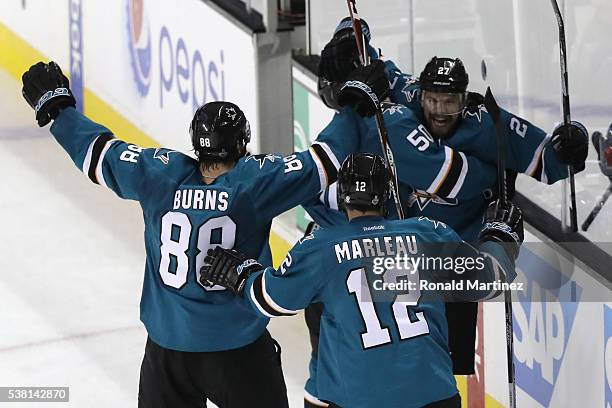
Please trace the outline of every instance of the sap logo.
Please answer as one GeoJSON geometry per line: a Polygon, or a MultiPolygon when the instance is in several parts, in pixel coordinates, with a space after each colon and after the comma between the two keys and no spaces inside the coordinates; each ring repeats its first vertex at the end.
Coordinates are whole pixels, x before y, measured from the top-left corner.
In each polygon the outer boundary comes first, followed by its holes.
{"type": "Polygon", "coordinates": [[[606,381],[604,381],[605,393],[605,407],[609,408],[612,407],[612,309],[609,305],[604,305],[604,342],[605,352],[604,356],[606,381]]]}
{"type": "Polygon", "coordinates": [[[130,0],[127,5],[128,21],[128,29],[129,47],[132,69],[137,88],[141,96],[145,96],[148,94],[151,82],[152,48],[149,21],[144,8],[144,0],[130,0]]]}
{"type": "Polygon", "coordinates": [[[516,293],[519,301],[514,303],[514,344],[517,385],[543,406],[548,406],[556,383],[576,314],[577,302],[566,301],[571,297],[579,300],[581,289],[575,282],[559,279],[561,272],[524,246],[521,251],[517,264],[518,281],[526,283],[523,291],[516,293]]]}
{"type": "Polygon", "coordinates": [[[129,39],[129,44],[132,68],[138,90],[141,96],[146,97],[153,79],[159,78],[159,107],[163,108],[172,93],[183,104],[190,104],[193,112],[207,101],[225,100],[224,50],[220,48],[209,59],[205,59],[203,55],[198,49],[192,50],[181,36],[176,36],[166,25],[161,25],[157,35],[151,35],[158,30],[150,28],[145,10],[145,0],[127,0],[129,39]],[[156,58],[151,54],[157,49],[158,70],[154,70],[152,62],[156,58]],[[157,37],[157,48],[152,44],[157,37]]]}

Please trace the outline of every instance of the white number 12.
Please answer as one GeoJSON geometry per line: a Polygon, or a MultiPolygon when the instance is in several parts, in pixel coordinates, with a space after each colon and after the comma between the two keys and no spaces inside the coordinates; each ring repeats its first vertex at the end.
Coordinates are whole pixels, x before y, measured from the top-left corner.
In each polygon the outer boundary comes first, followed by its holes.
{"type": "MultiPolygon", "coordinates": [[[[351,271],[347,279],[346,283],[349,293],[355,294],[359,310],[365,325],[366,331],[361,334],[363,348],[367,349],[392,342],[388,327],[382,327],[377,314],[374,302],[373,302],[366,276],[365,269],[360,268],[351,271]]],[[[404,340],[429,333],[429,328],[423,312],[415,312],[417,320],[413,322],[410,318],[408,312],[408,307],[417,305],[418,299],[420,296],[420,290],[415,293],[398,295],[392,305],[393,316],[399,332],[399,339],[404,340]]],[[[394,276],[385,277],[385,281],[395,280],[398,275],[395,271],[388,270],[385,275],[388,273],[394,276]]],[[[418,273],[416,276],[418,281],[418,273]]]]}

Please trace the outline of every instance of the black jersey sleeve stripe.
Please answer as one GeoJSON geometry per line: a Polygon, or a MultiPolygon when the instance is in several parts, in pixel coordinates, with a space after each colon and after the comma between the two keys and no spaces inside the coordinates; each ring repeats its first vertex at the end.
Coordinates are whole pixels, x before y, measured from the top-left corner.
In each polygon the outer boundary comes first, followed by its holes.
{"type": "Polygon", "coordinates": [[[327,181],[327,185],[322,187],[326,187],[336,181],[337,177],[337,171],[339,166],[334,165],[335,157],[332,158],[321,144],[317,143],[313,143],[311,148],[314,152],[319,160],[325,172],[327,181]]]}
{"type": "Polygon", "coordinates": [[[296,313],[288,313],[282,312],[278,310],[268,303],[265,298],[263,284],[263,278],[265,272],[255,278],[254,282],[252,287],[254,300],[261,309],[268,315],[273,317],[284,316],[291,316],[296,313]]]}
{"type": "Polygon", "coordinates": [[[97,184],[101,184],[98,179],[96,170],[101,159],[101,156],[104,150],[106,143],[115,138],[112,134],[102,134],[94,141],[91,150],[91,154],[87,168],[84,170],[91,181],[97,184]]]}
{"type": "Polygon", "coordinates": [[[447,173],[442,181],[439,185],[437,190],[435,194],[441,197],[449,197],[451,193],[455,188],[455,187],[462,178],[462,174],[464,166],[464,160],[461,154],[453,151],[450,165],[448,169],[447,173]]]}

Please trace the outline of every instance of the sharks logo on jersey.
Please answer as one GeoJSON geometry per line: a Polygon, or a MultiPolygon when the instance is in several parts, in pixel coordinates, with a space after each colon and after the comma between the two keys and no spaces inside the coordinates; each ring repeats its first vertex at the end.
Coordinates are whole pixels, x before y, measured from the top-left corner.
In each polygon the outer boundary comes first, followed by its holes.
{"type": "Polygon", "coordinates": [[[407,109],[405,106],[397,104],[390,104],[384,103],[386,104],[383,104],[384,113],[386,113],[392,116],[393,115],[397,113],[401,114],[405,114],[404,113],[403,109],[407,109]]]}
{"type": "Polygon", "coordinates": [[[156,148],[153,155],[153,158],[160,160],[164,165],[168,164],[170,160],[170,154],[175,153],[179,153],[179,152],[172,150],[164,148],[156,148]]]}
{"type": "Polygon", "coordinates": [[[456,198],[443,198],[419,189],[413,191],[410,195],[407,200],[407,205],[411,207],[416,203],[421,211],[422,211],[428,206],[430,202],[441,205],[453,206],[457,206],[459,203],[456,198]]]}
{"type": "Polygon", "coordinates": [[[418,88],[416,87],[412,87],[419,81],[414,77],[410,77],[401,92],[404,94],[408,103],[412,102],[416,97],[418,92],[418,88]]]}
{"type": "Polygon", "coordinates": [[[433,220],[425,216],[421,216],[417,218],[420,221],[426,221],[432,223],[434,227],[434,229],[437,229],[438,227],[445,228],[446,230],[447,226],[446,224],[442,222],[437,220],[433,220]]]}
{"type": "Polygon", "coordinates": [[[258,161],[260,170],[263,169],[264,165],[265,165],[266,161],[273,163],[278,159],[282,159],[282,156],[271,154],[259,154],[257,155],[251,155],[246,158],[245,161],[246,162],[253,160],[254,161],[258,161]]]}
{"type": "Polygon", "coordinates": [[[474,117],[479,121],[477,122],[482,123],[482,112],[487,112],[487,111],[483,104],[481,104],[476,107],[466,108],[463,111],[462,116],[464,120],[468,117],[474,117]]]}

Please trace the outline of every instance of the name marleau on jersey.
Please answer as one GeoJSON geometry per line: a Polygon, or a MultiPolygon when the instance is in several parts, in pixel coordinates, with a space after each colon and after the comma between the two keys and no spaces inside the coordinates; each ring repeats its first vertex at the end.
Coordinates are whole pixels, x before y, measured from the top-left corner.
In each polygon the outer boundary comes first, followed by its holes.
{"type": "Polygon", "coordinates": [[[381,257],[389,256],[404,257],[418,252],[416,237],[412,235],[403,236],[398,234],[397,236],[388,236],[369,238],[354,239],[350,241],[344,241],[335,245],[334,247],[338,263],[353,259],[381,257]]]}

